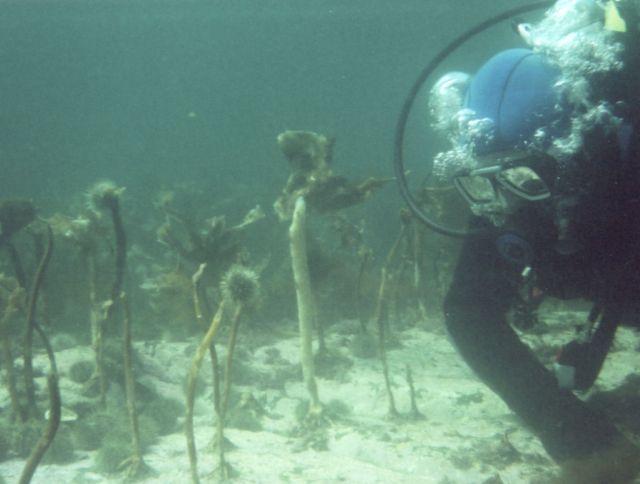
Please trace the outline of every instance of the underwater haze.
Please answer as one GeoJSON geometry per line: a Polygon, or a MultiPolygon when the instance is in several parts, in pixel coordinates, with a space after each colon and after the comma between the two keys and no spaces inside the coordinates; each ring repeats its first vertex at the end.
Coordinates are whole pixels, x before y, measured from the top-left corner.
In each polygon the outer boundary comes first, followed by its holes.
{"type": "MultiPolygon", "coordinates": [[[[477,19],[522,2],[469,0],[463,2],[355,0],[349,1],[142,1],[4,1],[0,18],[0,49],[2,106],[0,110],[0,194],[33,198],[40,207],[65,205],[68,194],[81,191],[96,179],[109,178],[127,187],[128,195],[143,200],[155,189],[194,179],[219,197],[244,195],[271,200],[287,172],[274,139],[284,129],[309,129],[337,137],[335,163],[348,174],[390,175],[394,123],[402,101],[416,74],[436,51],[477,19]]],[[[385,203],[398,208],[398,198],[392,190],[386,190],[385,203]]],[[[465,51],[471,60],[478,54],[465,51]]]]}

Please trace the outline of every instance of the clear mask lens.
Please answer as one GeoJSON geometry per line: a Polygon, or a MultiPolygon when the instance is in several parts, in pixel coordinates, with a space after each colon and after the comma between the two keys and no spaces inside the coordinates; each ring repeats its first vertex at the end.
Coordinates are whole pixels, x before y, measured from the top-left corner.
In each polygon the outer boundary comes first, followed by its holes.
{"type": "Polygon", "coordinates": [[[454,179],[454,183],[458,190],[470,204],[478,204],[494,202],[496,198],[496,193],[493,185],[490,179],[483,176],[468,175],[470,176],[459,176],[454,179]]]}
{"type": "Polygon", "coordinates": [[[551,196],[550,190],[546,183],[542,180],[536,172],[530,168],[522,166],[505,169],[496,175],[496,181],[502,186],[513,193],[522,198],[529,201],[534,201],[543,200],[551,196]]]}
{"type": "Polygon", "coordinates": [[[549,187],[537,172],[528,165],[533,159],[522,155],[517,157],[511,156],[502,158],[498,164],[489,165],[462,173],[455,177],[453,181],[458,191],[476,212],[484,210],[492,212],[499,208],[507,214],[522,202],[536,202],[550,198],[551,192],[549,187]]]}

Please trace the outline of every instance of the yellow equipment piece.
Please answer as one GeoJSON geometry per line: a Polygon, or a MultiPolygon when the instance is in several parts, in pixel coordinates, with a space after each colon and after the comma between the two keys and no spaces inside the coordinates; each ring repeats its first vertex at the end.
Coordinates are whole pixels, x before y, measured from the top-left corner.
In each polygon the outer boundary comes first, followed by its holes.
{"type": "Polygon", "coordinates": [[[626,32],[627,30],[626,22],[625,21],[620,14],[613,0],[610,0],[605,7],[605,29],[612,31],[619,32],[626,32]]]}

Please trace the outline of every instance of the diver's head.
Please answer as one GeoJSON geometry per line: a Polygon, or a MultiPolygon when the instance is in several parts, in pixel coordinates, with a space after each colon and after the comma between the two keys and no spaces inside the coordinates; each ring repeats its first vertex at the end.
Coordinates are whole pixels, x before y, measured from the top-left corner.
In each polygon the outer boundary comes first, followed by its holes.
{"type": "Polygon", "coordinates": [[[554,85],[559,75],[557,69],[547,62],[543,55],[527,49],[511,49],[499,53],[482,66],[468,85],[461,112],[466,113],[455,150],[459,158],[454,169],[448,166],[449,176],[453,176],[454,184],[475,214],[487,217],[499,225],[506,216],[521,207],[523,203],[537,203],[550,199],[555,179],[555,160],[544,152],[554,137],[559,135],[567,125],[567,117],[554,85]]]}
{"type": "Polygon", "coordinates": [[[558,134],[562,125],[564,113],[555,84],[559,77],[559,71],[547,61],[543,55],[527,49],[510,49],[497,54],[484,64],[473,78],[467,91],[464,108],[472,114],[471,120],[484,120],[485,131],[479,133],[474,131],[472,140],[474,154],[484,156],[494,152],[528,148],[534,141],[539,145],[547,144],[549,138],[558,134]]]}
{"type": "MultiPolygon", "coordinates": [[[[626,98],[635,103],[635,69],[637,35],[618,35],[611,32],[615,13],[637,34],[637,20],[640,9],[640,0],[549,0],[515,7],[490,18],[467,30],[447,44],[421,71],[403,103],[396,127],[393,165],[401,195],[415,216],[428,227],[441,234],[454,237],[463,237],[477,233],[476,229],[460,229],[443,224],[424,210],[409,188],[404,164],[407,127],[412,110],[426,82],[451,54],[480,33],[499,23],[542,8],[549,8],[542,20],[535,24],[515,24],[532,50],[506,51],[488,62],[472,80],[461,97],[460,90],[467,82],[466,76],[457,74],[442,81],[430,94],[443,97],[430,103],[435,128],[440,129],[452,143],[452,148],[438,153],[433,160],[432,178],[446,183],[457,177],[456,184],[476,213],[500,220],[494,213],[511,213],[518,203],[540,203],[576,185],[582,187],[581,180],[593,178],[589,173],[575,179],[585,154],[585,139],[594,130],[616,135],[622,152],[628,152],[622,138],[629,127],[623,118],[626,98]],[[617,75],[625,67],[626,73],[613,90],[599,87],[608,85],[605,81],[617,75]],[[472,180],[488,190],[490,197],[474,197],[472,180]],[[521,163],[520,170],[505,174],[505,168],[513,169],[516,162],[521,163]],[[454,116],[446,117],[458,103],[454,116]],[[474,91],[483,95],[474,98],[474,91]]],[[[609,163],[602,163],[603,170],[607,171],[609,163]]]]}

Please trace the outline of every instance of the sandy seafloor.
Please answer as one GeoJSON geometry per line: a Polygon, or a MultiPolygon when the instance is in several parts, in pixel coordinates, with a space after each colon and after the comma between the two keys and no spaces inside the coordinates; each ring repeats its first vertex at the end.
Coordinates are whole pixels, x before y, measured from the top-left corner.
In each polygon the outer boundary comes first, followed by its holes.
{"type": "MultiPolygon", "coordinates": [[[[236,448],[227,453],[227,460],[239,474],[234,482],[415,483],[496,483],[544,482],[558,470],[546,455],[540,443],[519,421],[506,405],[476,378],[453,348],[440,324],[434,320],[396,333],[400,344],[387,351],[397,408],[406,417],[410,412],[409,390],[405,377],[407,363],[411,366],[419,410],[425,419],[390,419],[381,365],[377,358],[364,359],[351,356],[348,347],[357,323],[348,321],[331,326],[328,336],[328,347],[350,357],[353,364],[330,379],[318,378],[320,397],[324,403],[337,399],[350,410],[332,419],[327,426],[327,450],[306,449],[300,438],[291,435],[296,424],[295,408],[308,397],[296,370],[299,357],[295,323],[291,322],[291,335],[275,343],[239,351],[241,357],[265,378],[275,375],[292,375],[282,385],[248,384],[236,385],[237,390],[251,393],[263,410],[261,432],[227,428],[226,435],[236,448]]],[[[139,379],[163,394],[184,401],[183,384],[195,342],[194,341],[179,343],[136,343],[139,379]]],[[[191,482],[181,417],[175,433],[163,437],[148,449],[144,457],[154,474],[138,482],[179,483],[191,482]]],[[[606,392],[628,384],[630,375],[637,366],[639,338],[635,331],[622,327],[593,392],[606,392]]],[[[32,483],[124,482],[121,476],[103,476],[93,469],[94,452],[76,452],[76,461],[67,465],[40,465],[32,483]]],[[[549,330],[541,335],[527,335],[525,339],[545,362],[549,362],[560,344],[571,339],[574,326],[585,319],[583,313],[561,312],[543,318],[549,330]]],[[[214,433],[210,386],[197,399],[195,423],[200,475],[203,482],[214,482],[212,475],[216,462],[211,446],[214,433]]],[[[80,388],[65,376],[73,361],[92,358],[90,347],[77,347],[57,352],[63,402],[74,402],[80,388]]],[[[17,482],[24,461],[14,459],[0,463],[0,475],[8,482],[17,482]]],[[[47,364],[44,355],[38,355],[35,364],[44,370],[47,364]]],[[[7,405],[7,394],[0,392],[0,404],[7,405]]]]}

